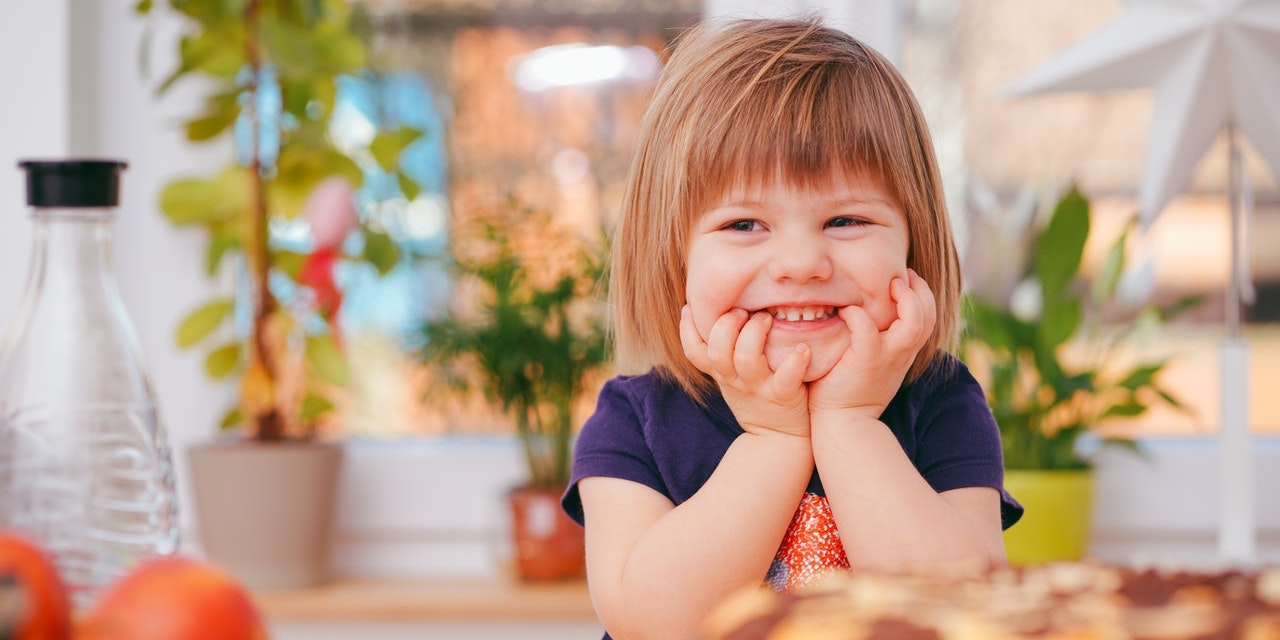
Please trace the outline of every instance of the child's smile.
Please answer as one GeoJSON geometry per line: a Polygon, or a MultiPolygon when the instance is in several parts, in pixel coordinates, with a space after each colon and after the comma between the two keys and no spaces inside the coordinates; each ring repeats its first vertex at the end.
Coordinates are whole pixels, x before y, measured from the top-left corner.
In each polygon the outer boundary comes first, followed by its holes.
{"type": "Polygon", "coordinates": [[[894,277],[905,278],[909,236],[904,215],[894,197],[877,180],[864,175],[835,174],[825,189],[801,189],[775,183],[759,188],[734,190],[696,221],[689,245],[686,295],[697,331],[706,339],[717,320],[735,308],[772,318],[763,353],[773,369],[800,344],[807,344],[813,355],[804,379],[818,379],[831,369],[849,347],[849,330],[839,311],[846,306],[862,307],[882,331],[896,318],[896,307],[888,292],[894,277]]]}
{"type": "Polygon", "coordinates": [[[825,320],[835,315],[836,311],[834,307],[826,306],[778,306],[765,309],[777,322],[809,322],[825,320]]]}

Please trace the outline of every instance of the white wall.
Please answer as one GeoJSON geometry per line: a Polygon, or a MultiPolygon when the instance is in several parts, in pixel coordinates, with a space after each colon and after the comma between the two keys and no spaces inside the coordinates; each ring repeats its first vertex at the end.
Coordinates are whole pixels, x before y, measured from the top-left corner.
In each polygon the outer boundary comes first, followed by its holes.
{"type": "MultiPolygon", "coordinates": [[[[337,542],[331,559],[335,574],[398,578],[499,577],[511,556],[504,500],[505,490],[518,480],[518,453],[511,441],[473,438],[349,444],[337,511],[337,542]]],[[[1109,562],[1204,567],[1219,566],[1218,541],[1217,447],[1213,437],[1151,439],[1143,442],[1143,458],[1114,448],[1101,452],[1098,461],[1089,556],[1109,562]]],[[[1280,503],[1273,488],[1280,486],[1280,437],[1256,438],[1253,443],[1253,496],[1258,529],[1256,559],[1280,564],[1280,503]]]]}
{"type": "Polygon", "coordinates": [[[29,237],[22,176],[16,165],[18,158],[64,154],[70,149],[68,128],[70,97],[70,84],[64,73],[49,71],[67,68],[69,63],[69,20],[66,0],[49,0],[45,2],[10,2],[0,5],[0,70],[0,83],[4,98],[0,100],[0,324],[6,326],[18,302],[27,265],[29,237]]]}
{"type": "MultiPolygon", "coordinates": [[[[214,292],[201,269],[204,242],[199,233],[171,229],[155,205],[161,184],[181,174],[209,172],[222,162],[226,149],[188,146],[178,124],[198,109],[197,87],[181,83],[162,99],[153,95],[158,79],[175,66],[176,25],[172,19],[152,20],[153,38],[150,80],[140,77],[139,53],[146,22],[132,14],[133,0],[50,0],[0,3],[0,81],[5,97],[0,102],[0,326],[8,327],[23,286],[30,238],[21,172],[14,166],[19,158],[85,156],[122,158],[130,164],[122,179],[121,205],[115,228],[116,274],[151,370],[162,420],[167,424],[182,479],[186,479],[183,452],[189,443],[210,437],[231,396],[205,378],[199,353],[177,351],[172,337],[181,315],[214,292]]],[[[189,493],[182,483],[183,505],[190,504],[189,493]]],[[[182,518],[190,528],[189,508],[182,518]]]]}

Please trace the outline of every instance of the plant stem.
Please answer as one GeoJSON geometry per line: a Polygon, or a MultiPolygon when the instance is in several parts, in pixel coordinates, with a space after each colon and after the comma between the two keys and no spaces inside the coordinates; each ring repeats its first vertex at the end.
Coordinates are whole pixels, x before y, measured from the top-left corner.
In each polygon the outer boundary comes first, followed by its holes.
{"type": "Polygon", "coordinates": [[[278,369],[266,344],[269,319],[275,310],[276,302],[270,291],[268,278],[271,261],[268,239],[267,206],[260,154],[260,137],[261,117],[258,107],[262,66],[258,42],[258,23],[262,0],[251,0],[246,10],[246,57],[249,68],[249,80],[247,110],[251,127],[249,172],[251,185],[250,240],[250,259],[256,303],[254,307],[250,345],[250,366],[259,365],[266,374],[273,402],[262,413],[246,414],[245,419],[252,423],[254,438],[261,441],[279,441],[284,439],[284,426],[275,403],[278,369]]]}

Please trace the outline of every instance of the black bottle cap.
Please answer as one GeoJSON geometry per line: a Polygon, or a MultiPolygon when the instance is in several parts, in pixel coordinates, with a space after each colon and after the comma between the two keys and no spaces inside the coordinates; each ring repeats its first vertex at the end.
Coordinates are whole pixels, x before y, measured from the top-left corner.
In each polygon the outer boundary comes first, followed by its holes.
{"type": "Polygon", "coordinates": [[[17,165],[26,171],[27,205],[34,207],[114,207],[118,205],[119,193],[119,174],[127,167],[127,163],[119,160],[100,160],[73,159],[69,160],[22,160],[17,165]]]}

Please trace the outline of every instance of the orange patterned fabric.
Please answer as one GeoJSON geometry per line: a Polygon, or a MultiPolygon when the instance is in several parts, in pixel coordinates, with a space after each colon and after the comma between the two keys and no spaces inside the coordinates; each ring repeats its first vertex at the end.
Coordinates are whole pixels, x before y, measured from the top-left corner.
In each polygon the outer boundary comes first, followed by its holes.
{"type": "Polygon", "coordinates": [[[766,583],[776,591],[789,592],[804,586],[833,569],[848,569],[850,565],[844,550],[834,517],[827,498],[811,493],[806,493],[795,513],[766,577],[766,583]]]}

